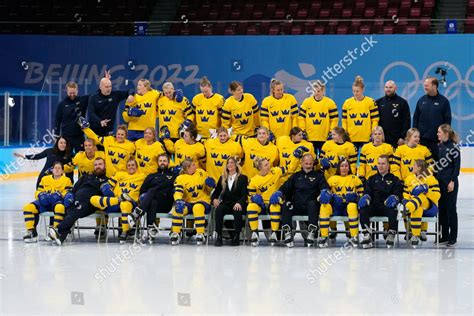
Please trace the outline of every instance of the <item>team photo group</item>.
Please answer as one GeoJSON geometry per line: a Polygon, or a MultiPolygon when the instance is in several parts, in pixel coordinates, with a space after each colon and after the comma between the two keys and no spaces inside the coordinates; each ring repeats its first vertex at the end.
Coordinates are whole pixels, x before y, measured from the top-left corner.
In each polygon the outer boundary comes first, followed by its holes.
{"type": "Polygon", "coordinates": [[[272,79],[269,94],[261,103],[237,81],[230,82],[227,97],[214,92],[211,81],[204,76],[199,83],[200,93],[189,99],[170,82],[163,83],[161,90],[154,89],[146,78],[139,80],[135,89],[127,91],[113,90],[110,74],[106,72],[95,95],[80,96],[76,82],[66,83],[67,96],[57,107],[55,121],[56,142],[53,147],[32,155],[14,154],[28,160],[47,159],[37,181],[31,200],[23,209],[27,243],[37,242],[40,213],[52,211],[46,240],[62,246],[78,220],[98,212],[104,215],[96,219],[95,235],[100,239],[106,237],[107,214],[119,214],[118,239],[120,243],[139,240],[151,244],[156,241],[162,224],[156,214],[171,214],[170,245],[178,245],[191,236],[197,245],[203,245],[214,234],[213,244],[238,246],[247,238],[255,248],[265,235],[269,245],[294,246],[295,231],[301,232],[304,245],[325,248],[343,235],[351,246],[366,249],[376,246],[371,224],[372,216],[384,217],[383,236],[387,248],[395,247],[400,229],[404,231],[401,243],[416,248],[427,241],[450,247],[456,246],[458,221],[456,207],[459,184],[460,160],[459,137],[451,127],[451,109],[448,99],[438,92],[438,79],[431,77],[424,79],[424,93],[411,114],[407,101],[398,95],[395,81],[387,81],[384,86],[384,95],[372,98],[365,95],[363,77],[357,76],[352,84],[352,94],[339,106],[326,95],[326,82],[312,82],[312,94],[299,104],[293,95],[285,92],[284,82],[272,79]],[[438,216],[440,234],[428,240],[428,224],[422,218],[438,216]],[[334,216],[345,216],[344,231],[338,231],[334,216]],[[120,114],[125,125],[116,122],[120,114]],[[299,226],[295,225],[294,216],[298,216],[299,226]]]}

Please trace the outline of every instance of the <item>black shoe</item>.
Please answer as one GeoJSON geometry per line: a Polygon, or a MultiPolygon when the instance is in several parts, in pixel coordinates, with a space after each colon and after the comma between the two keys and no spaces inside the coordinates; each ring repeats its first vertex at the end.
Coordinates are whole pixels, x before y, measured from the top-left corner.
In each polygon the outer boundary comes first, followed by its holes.
{"type": "Polygon", "coordinates": [[[49,236],[51,237],[52,241],[56,243],[59,246],[61,246],[64,241],[66,237],[67,236],[60,235],[56,228],[52,227],[50,227],[49,232],[49,236]]]}
{"type": "Polygon", "coordinates": [[[231,241],[230,245],[233,246],[239,246],[240,244],[240,232],[234,232],[234,235],[231,241]]]}
{"type": "Polygon", "coordinates": [[[27,243],[36,243],[38,240],[38,235],[36,229],[30,229],[32,230],[28,230],[27,233],[23,238],[24,242],[27,243]]]}
{"type": "MultiPolygon", "coordinates": [[[[439,244],[442,245],[446,244],[450,241],[449,240],[448,238],[441,237],[439,240],[439,244]]],[[[436,240],[435,239],[434,244],[436,244],[436,240]]]]}
{"type": "Polygon", "coordinates": [[[219,247],[223,246],[223,242],[222,235],[220,234],[218,234],[214,244],[214,246],[219,247]]]}
{"type": "Polygon", "coordinates": [[[457,243],[456,241],[450,241],[445,245],[448,247],[455,247],[457,243]]]}

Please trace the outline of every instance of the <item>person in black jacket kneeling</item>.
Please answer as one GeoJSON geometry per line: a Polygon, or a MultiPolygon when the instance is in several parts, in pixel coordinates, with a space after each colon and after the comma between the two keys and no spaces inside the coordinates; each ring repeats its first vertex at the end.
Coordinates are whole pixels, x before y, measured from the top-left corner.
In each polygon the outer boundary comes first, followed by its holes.
{"type": "Polygon", "coordinates": [[[370,217],[375,216],[386,216],[389,220],[389,233],[386,242],[387,248],[393,247],[398,228],[397,213],[397,204],[401,201],[403,192],[403,183],[394,175],[390,171],[389,157],[386,155],[381,155],[378,160],[377,166],[378,172],[367,180],[364,191],[364,195],[360,198],[358,203],[360,218],[360,224],[362,228],[362,239],[360,243],[363,249],[373,248],[373,242],[369,231],[370,225],[370,217]]]}
{"type": "Polygon", "coordinates": [[[224,218],[224,215],[229,214],[233,215],[234,219],[233,223],[234,229],[231,245],[236,246],[240,245],[240,234],[243,224],[243,220],[242,216],[246,214],[248,190],[247,192],[248,179],[245,175],[241,174],[241,168],[237,157],[230,157],[226,162],[223,174],[218,180],[216,189],[214,191],[211,198],[213,206],[215,207],[215,221],[217,236],[215,243],[215,246],[223,246],[222,234],[224,218]]]}

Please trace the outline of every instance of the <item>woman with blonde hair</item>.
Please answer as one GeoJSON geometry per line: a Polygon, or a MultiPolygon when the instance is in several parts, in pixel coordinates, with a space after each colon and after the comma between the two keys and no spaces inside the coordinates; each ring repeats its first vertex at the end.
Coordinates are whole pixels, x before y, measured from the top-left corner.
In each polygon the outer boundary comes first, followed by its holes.
{"type": "Polygon", "coordinates": [[[284,92],[284,84],[280,81],[276,79],[271,79],[270,86],[270,91],[271,95],[263,99],[260,111],[260,117],[261,125],[266,127],[273,133],[276,138],[289,135],[290,131],[293,127],[297,127],[298,123],[298,106],[297,101],[293,95],[284,92]]]}
{"type": "Polygon", "coordinates": [[[332,129],[338,126],[339,116],[336,104],[333,100],[325,96],[326,86],[322,81],[318,80],[312,84],[313,94],[304,100],[299,110],[299,127],[304,130],[307,135],[307,140],[313,144],[315,150],[319,154],[325,141],[331,137],[330,133],[332,129]]]}
{"type": "Polygon", "coordinates": [[[239,157],[231,157],[227,159],[224,170],[217,183],[217,186],[213,193],[211,198],[213,206],[215,207],[215,219],[217,238],[215,242],[215,246],[223,246],[222,235],[223,225],[224,219],[224,215],[230,214],[234,216],[233,226],[234,230],[231,242],[231,246],[238,246],[240,243],[240,235],[243,225],[243,217],[246,213],[248,193],[247,189],[248,179],[245,175],[242,174],[239,157]]]}
{"type": "Polygon", "coordinates": [[[141,172],[147,175],[156,172],[158,168],[158,157],[162,154],[166,153],[164,146],[161,142],[157,141],[155,128],[151,127],[147,127],[144,131],[144,137],[135,141],[136,153],[135,155],[137,160],[140,172],[141,172]]]}
{"type": "Polygon", "coordinates": [[[364,183],[369,179],[372,175],[377,174],[377,164],[378,158],[382,155],[388,155],[390,164],[392,165],[393,155],[393,147],[389,144],[385,142],[384,129],[380,126],[376,126],[373,130],[371,135],[372,137],[372,142],[364,145],[361,150],[360,158],[360,162],[358,170],[358,175],[364,183]]]}
{"type": "Polygon", "coordinates": [[[460,172],[461,156],[459,146],[459,137],[449,124],[443,124],[438,128],[439,152],[439,163],[443,161],[437,169],[437,178],[439,182],[441,193],[441,197],[439,201],[439,217],[441,228],[441,234],[440,243],[445,243],[449,247],[455,247],[457,240],[458,225],[457,208],[457,198],[459,186],[458,176],[460,172]]]}
{"type": "Polygon", "coordinates": [[[128,140],[135,141],[144,137],[144,132],[146,128],[151,127],[155,128],[158,114],[158,101],[163,95],[163,93],[152,88],[149,80],[144,79],[140,79],[137,84],[136,94],[134,96],[134,102],[127,102],[122,113],[123,120],[128,123],[128,140]]]}
{"type": "Polygon", "coordinates": [[[351,140],[359,151],[364,144],[369,142],[370,138],[370,134],[374,127],[378,125],[379,119],[378,109],[375,103],[374,99],[364,95],[365,85],[362,76],[356,76],[355,80],[352,86],[353,97],[350,98],[345,101],[342,108],[342,126],[347,132],[351,140]]]}
{"type": "Polygon", "coordinates": [[[429,165],[433,163],[432,155],[428,148],[420,144],[420,133],[418,129],[414,128],[410,128],[407,133],[404,145],[397,147],[393,156],[393,172],[400,180],[404,180],[412,173],[415,160],[420,159],[426,161],[429,165]]]}
{"type": "Polygon", "coordinates": [[[440,187],[438,182],[429,169],[428,163],[422,159],[415,159],[413,166],[413,172],[404,179],[404,187],[403,200],[400,206],[402,214],[410,218],[410,231],[411,237],[409,241],[412,247],[415,248],[421,244],[421,241],[426,241],[426,237],[424,238],[421,237],[422,231],[427,229],[427,223],[421,223],[422,217],[433,217],[437,215],[438,211],[438,203],[441,195],[440,191],[440,187]]]}

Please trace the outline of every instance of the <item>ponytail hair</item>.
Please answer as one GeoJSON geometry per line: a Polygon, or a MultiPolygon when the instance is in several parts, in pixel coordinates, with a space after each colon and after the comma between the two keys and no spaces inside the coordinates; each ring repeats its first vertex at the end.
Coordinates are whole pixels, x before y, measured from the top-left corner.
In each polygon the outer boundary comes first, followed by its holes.
{"type": "Polygon", "coordinates": [[[284,85],[283,84],[281,81],[274,78],[272,78],[270,82],[270,94],[273,95],[274,90],[276,86],[280,85],[284,85]]]}
{"type": "Polygon", "coordinates": [[[351,141],[349,135],[345,129],[341,127],[336,127],[331,130],[333,131],[337,134],[341,136],[343,141],[345,142],[349,142],[351,141]]]}
{"type": "Polygon", "coordinates": [[[459,136],[449,124],[443,124],[439,127],[443,133],[448,134],[448,139],[452,141],[453,143],[458,144],[460,140],[459,137],[459,136]]]}
{"type": "Polygon", "coordinates": [[[200,86],[203,87],[212,87],[212,85],[208,78],[205,76],[201,78],[200,82],[200,86]]]}
{"type": "Polygon", "coordinates": [[[354,81],[353,83],[353,87],[360,87],[362,89],[366,88],[365,87],[364,81],[362,77],[359,75],[357,76],[356,76],[354,81]]]}

